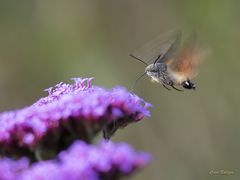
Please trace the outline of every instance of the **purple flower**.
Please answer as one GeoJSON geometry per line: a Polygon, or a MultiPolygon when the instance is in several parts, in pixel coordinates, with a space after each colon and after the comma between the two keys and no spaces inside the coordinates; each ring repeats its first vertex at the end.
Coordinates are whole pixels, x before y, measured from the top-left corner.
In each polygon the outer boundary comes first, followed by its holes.
{"type": "Polygon", "coordinates": [[[59,152],[69,146],[75,139],[81,139],[90,143],[97,133],[102,130],[105,138],[109,139],[119,127],[123,127],[130,123],[139,121],[146,116],[150,116],[150,112],[147,110],[151,105],[132,93],[129,93],[124,87],[117,87],[111,90],[96,86],[91,85],[92,78],[73,78],[75,84],[70,84],[60,83],[53,87],[47,89],[48,96],[42,98],[32,105],[19,110],[1,113],[0,116],[0,154],[17,157],[24,155],[30,157],[32,161],[36,161],[36,157],[46,159],[53,157],[59,152]]]}
{"type": "Polygon", "coordinates": [[[29,164],[28,160],[25,158],[23,158],[19,160],[14,160],[6,158],[2,159],[0,159],[0,179],[3,180],[16,180],[19,174],[21,174],[24,170],[28,168],[29,164]]]}
{"type": "Polygon", "coordinates": [[[122,176],[130,174],[146,165],[150,160],[149,154],[135,152],[129,145],[122,143],[116,144],[109,142],[103,142],[96,146],[87,144],[81,141],[77,141],[66,151],[61,152],[58,156],[59,161],[45,161],[38,163],[33,164],[30,168],[23,173],[22,179],[36,179],[36,177],[42,177],[39,179],[95,179],[113,179],[118,176],[122,176]]]}
{"type": "Polygon", "coordinates": [[[129,175],[133,173],[137,170],[142,168],[149,162],[151,158],[149,154],[141,152],[137,152],[132,149],[128,144],[122,143],[102,142],[96,146],[87,144],[82,141],[76,141],[69,149],[60,153],[57,160],[49,160],[33,163],[35,164],[30,165],[28,161],[24,159],[17,161],[6,159],[0,160],[0,179],[9,180],[33,180],[31,179],[40,180],[52,180],[56,179],[61,180],[70,179],[68,180],[79,179],[96,180],[113,179],[117,179],[120,177],[129,175]]]}

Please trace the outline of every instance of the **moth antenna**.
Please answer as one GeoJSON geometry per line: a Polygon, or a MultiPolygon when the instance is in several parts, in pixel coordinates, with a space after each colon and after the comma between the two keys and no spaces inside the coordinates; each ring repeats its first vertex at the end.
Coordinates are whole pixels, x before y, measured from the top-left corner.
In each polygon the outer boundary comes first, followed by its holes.
{"type": "Polygon", "coordinates": [[[147,66],[148,66],[148,64],[142,60],[138,58],[132,54],[129,54],[129,56],[137,60],[147,66]]]}
{"type": "Polygon", "coordinates": [[[155,65],[160,58],[161,56],[161,53],[154,62],[155,65]]]}
{"type": "Polygon", "coordinates": [[[135,86],[141,78],[145,75],[146,75],[146,72],[142,73],[144,74],[140,74],[142,75],[138,77],[133,84],[131,88],[131,92],[133,92],[135,86]]]}

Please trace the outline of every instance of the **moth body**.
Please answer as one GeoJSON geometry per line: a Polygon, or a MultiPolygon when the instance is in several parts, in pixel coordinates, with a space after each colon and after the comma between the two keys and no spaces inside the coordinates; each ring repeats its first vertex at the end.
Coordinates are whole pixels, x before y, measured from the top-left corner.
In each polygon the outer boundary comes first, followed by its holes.
{"type": "Polygon", "coordinates": [[[171,79],[168,74],[168,68],[166,64],[162,63],[154,63],[156,64],[151,64],[146,67],[145,70],[146,74],[150,77],[152,78],[152,80],[162,84],[169,85],[170,85],[170,86],[174,84],[174,83],[171,79]]]}

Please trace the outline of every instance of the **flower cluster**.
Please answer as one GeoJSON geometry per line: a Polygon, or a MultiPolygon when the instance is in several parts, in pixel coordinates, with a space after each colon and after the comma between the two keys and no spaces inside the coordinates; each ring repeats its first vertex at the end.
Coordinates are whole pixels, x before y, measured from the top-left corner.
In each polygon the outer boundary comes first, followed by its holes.
{"type": "Polygon", "coordinates": [[[46,89],[49,95],[40,99],[32,105],[19,110],[0,113],[0,156],[17,159],[25,156],[29,159],[14,160],[5,158],[0,161],[0,175],[2,171],[7,172],[8,179],[17,179],[12,177],[17,174],[22,179],[30,179],[26,177],[34,177],[31,179],[58,179],[71,176],[80,178],[86,176],[95,179],[114,179],[115,177],[130,173],[146,164],[148,160],[145,155],[136,153],[129,147],[125,144],[121,144],[103,143],[98,146],[90,145],[94,137],[102,130],[105,139],[109,139],[119,128],[124,127],[130,123],[138,121],[151,114],[148,109],[152,105],[121,87],[117,87],[109,90],[104,88],[92,85],[91,82],[92,78],[73,78],[75,83],[72,84],[60,83],[53,87],[46,89]],[[77,140],[83,140],[78,142],[71,146],[72,143],[77,140]],[[70,147],[69,151],[63,151],[70,147]]]}
{"type": "Polygon", "coordinates": [[[4,158],[0,160],[0,179],[3,180],[15,180],[17,177],[19,175],[25,170],[28,168],[29,164],[29,163],[28,159],[24,158],[23,158],[19,160],[13,160],[8,158],[4,158]]]}
{"type": "Polygon", "coordinates": [[[30,163],[24,158],[20,160],[16,161],[8,159],[2,159],[0,162],[0,179],[9,180],[29,180],[36,179],[43,180],[56,179],[60,180],[71,179],[97,180],[102,179],[117,179],[123,176],[129,175],[136,170],[142,168],[148,163],[150,159],[150,155],[146,153],[135,152],[128,144],[123,143],[119,143],[103,142],[96,146],[90,145],[82,141],[76,141],[68,150],[61,152],[58,156],[57,160],[48,160],[35,163],[30,166],[30,163]]]}

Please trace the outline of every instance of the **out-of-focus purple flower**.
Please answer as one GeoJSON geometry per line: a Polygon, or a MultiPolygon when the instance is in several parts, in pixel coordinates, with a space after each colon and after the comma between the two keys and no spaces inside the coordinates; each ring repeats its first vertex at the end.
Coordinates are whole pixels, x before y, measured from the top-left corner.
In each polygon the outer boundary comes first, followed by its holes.
{"type": "Polygon", "coordinates": [[[58,156],[58,160],[50,161],[44,161],[35,163],[21,174],[20,179],[25,180],[39,179],[44,180],[58,179],[59,180],[85,179],[90,180],[118,179],[120,177],[132,174],[134,172],[139,169],[143,168],[150,160],[150,155],[146,153],[134,151],[128,144],[122,143],[115,144],[111,142],[103,142],[96,146],[87,144],[81,141],[76,141],[68,150],[61,152],[58,156]]]}
{"type": "Polygon", "coordinates": [[[76,82],[73,84],[60,83],[46,90],[50,94],[46,97],[43,97],[31,106],[19,110],[8,112],[0,113],[0,154],[5,155],[9,155],[20,156],[25,155],[32,158],[34,161],[34,154],[40,158],[48,159],[67,147],[76,139],[81,139],[90,143],[97,133],[102,130],[105,138],[108,139],[112,136],[119,127],[123,127],[132,122],[137,122],[146,116],[150,116],[148,109],[151,105],[132,93],[129,93],[124,87],[117,87],[111,90],[96,86],[91,85],[91,78],[72,78],[76,82]]]}
{"type": "Polygon", "coordinates": [[[5,159],[0,160],[0,179],[9,180],[55,180],[55,179],[62,180],[72,180],[76,179],[89,180],[110,180],[119,179],[119,177],[125,176],[129,175],[133,173],[137,170],[143,168],[147,164],[148,164],[151,158],[149,154],[141,152],[137,152],[132,149],[128,144],[122,143],[103,142],[96,146],[87,144],[82,141],[76,141],[68,150],[60,152],[57,160],[49,160],[33,163],[31,166],[26,159],[16,161],[5,159]]]}
{"type": "Polygon", "coordinates": [[[0,179],[3,180],[16,180],[21,173],[28,168],[29,164],[28,160],[25,158],[23,158],[19,160],[14,160],[7,158],[2,158],[4,159],[0,159],[0,179]]]}

